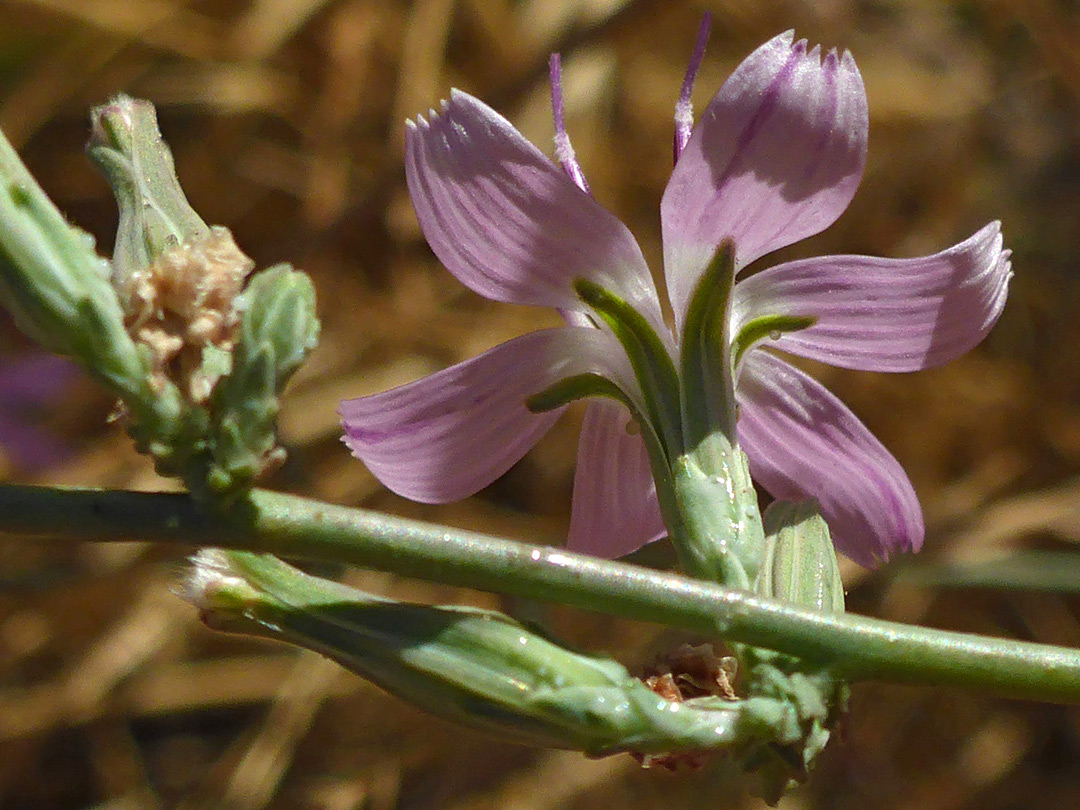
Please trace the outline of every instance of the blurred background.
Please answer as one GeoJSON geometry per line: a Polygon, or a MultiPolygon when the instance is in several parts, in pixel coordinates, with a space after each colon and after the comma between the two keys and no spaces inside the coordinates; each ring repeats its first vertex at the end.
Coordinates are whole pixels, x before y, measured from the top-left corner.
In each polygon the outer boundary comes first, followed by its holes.
{"type": "MultiPolygon", "coordinates": [[[[900,458],[922,499],[929,529],[924,553],[873,572],[845,566],[850,610],[892,619],[1080,647],[1080,264],[1080,4],[1063,0],[990,0],[986,2],[726,0],[0,0],[0,125],[61,209],[109,251],[117,216],[106,186],[83,156],[88,108],[121,91],[154,100],[188,197],[207,221],[228,226],[260,266],[287,260],[314,276],[323,320],[323,343],[286,393],[280,429],[291,458],[266,486],[554,545],[565,537],[580,411],[574,411],[502,479],[469,501],[437,508],[412,504],[388,494],[339,442],[337,402],[411,380],[555,319],[552,313],[492,304],[463,289],[434,259],[421,238],[405,189],[401,162],[404,119],[434,106],[454,85],[482,97],[550,153],[548,54],[562,51],[568,127],[595,196],[628,223],[656,268],[660,264],[658,203],[671,165],[672,109],[703,10],[714,13],[713,37],[694,92],[698,110],[749,51],[782,30],[853,51],[867,84],[871,120],[869,162],[861,189],[847,213],[829,231],[783,252],[782,258],[836,252],[907,256],[939,251],[1000,218],[1016,271],[1005,315],[983,347],[947,367],[911,375],[876,375],[812,367],[900,458]]],[[[335,810],[757,807],[718,764],[690,774],[644,771],[628,756],[598,760],[507,745],[429,718],[318,658],[282,647],[210,633],[172,592],[185,563],[182,551],[139,544],[78,547],[0,539],[0,808],[323,808],[335,810]]],[[[1080,807],[1080,710],[1016,702],[951,690],[862,684],[855,687],[849,715],[807,784],[782,801],[783,808],[1066,808],[1080,807]]],[[[7,481],[154,489],[168,487],[107,420],[112,403],[77,373],[38,353],[0,319],[0,470],[7,481]]],[[[678,641],[648,626],[364,572],[351,572],[351,582],[402,598],[493,606],[545,622],[563,638],[639,666],[678,641]]],[[[665,564],[665,549],[657,546],[644,561],[665,564]]]]}

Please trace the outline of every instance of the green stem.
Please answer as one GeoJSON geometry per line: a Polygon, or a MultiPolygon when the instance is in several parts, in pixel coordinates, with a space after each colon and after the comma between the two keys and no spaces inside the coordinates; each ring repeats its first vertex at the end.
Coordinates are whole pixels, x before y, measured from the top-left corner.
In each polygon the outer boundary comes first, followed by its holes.
{"type": "Polygon", "coordinates": [[[187,495],[0,486],[0,532],[88,541],[141,540],[194,546],[207,545],[353,564],[433,581],[560,602],[595,611],[721,636],[730,641],[776,650],[830,667],[839,678],[949,685],[997,692],[1010,697],[1080,703],[1080,650],[915,627],[846,614],[830,615],[680,576],[390,516],[317,502],[289,495],[256,490],[247,504],[218,516],[208,515],[187,495]]]}

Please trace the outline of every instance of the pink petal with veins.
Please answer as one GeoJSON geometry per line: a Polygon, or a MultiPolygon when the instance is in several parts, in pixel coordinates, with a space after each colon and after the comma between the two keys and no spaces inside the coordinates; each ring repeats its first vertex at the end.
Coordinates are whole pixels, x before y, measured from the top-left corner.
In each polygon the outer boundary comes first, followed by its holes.
{"type": "Polygon", "coordinates": [[[591,327],[565,327],[530,333],[500,345],[479,356],[409,384],[375,395],[343,401],[339,410],[345,431],[344,441],[386,487],[410,499],[430,503],[450,502],[469,496],[494,481],[520,459],[551,426],[563,409],[535,414],[526,407],[526,400],[565,378],[592,371],[623,384],[631,393],[636,389],[620,347],[610,334],[591,327]]]}
{"type": "Polygon", "coordinates": [[[634,433],[630,414],[622,404],[602,399],[588,403],[579,444],[573,494],[571,522],[567,549],[612,559],[626,555],[667,534],[660,512],[646,448],[640,434],[634,433]]]}
{"type": "Polygon", "coordinates": [[[991,223],[960,244],[931,256],[906,259],[889,259],[860,256],[825,256],[779,265],[736,283],[733,305],[735,332],[752,319],[770,315],[805,315],[817,318],[813,326],[783,335],[770,346],[836,366],[887,372],[908,372],[943,364],[969,351],[985,337],[1004,309],[1011,273],[1010,252],[1003,249],[1000,223],[991,223]]]}
{"type": "Polygon", "coordinates": [[[790,31],[761,46],[740,65],[709,104],[680,157],[665,190],[661,208],[665,272],[677,324],[681,324],[691,292],[719,243],[728,236],[735,241],[737,268],[761,256],[823,230],[840,216],[854,195],[865,164],[868,128],[867,102],[862,80],[852,56],[831,51],[822,58],[817,47],[807,53],[805,41],[794,42],[790,31]]]}
{"type": "Polygon", "coordinates": [[[844,404],[817,382],[785,362],[760,349],[749,352],[744,361],[737,390],[740,413],[737,428],[739,442],[749,459],[752,477],[779,500],[817,499],[828,525],[837,550],[868,568],[888,559],[891,553],[917,551],[923,542],[924,527],[920,505],[909,480],[897,461],[844,404]]]}
{"type": "Polygon", "coordinates": [[[436,256],[462,283],[491,300],[576,310],[583,307],[571,285],[577,279],[589,279],[624,298],[659,327],[663,324],[656,289],[637,243],[625,225],[605,209],[495,111],[469,95],[455,90],[440,112],[410,123],[406,131],[406,175],[411,196],[422,230],[436,256]]]}

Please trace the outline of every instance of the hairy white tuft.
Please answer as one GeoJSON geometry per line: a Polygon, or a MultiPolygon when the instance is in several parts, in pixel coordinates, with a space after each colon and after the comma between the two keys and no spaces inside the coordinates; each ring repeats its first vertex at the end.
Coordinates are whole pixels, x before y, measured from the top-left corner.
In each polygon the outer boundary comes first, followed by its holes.
{"type": "Polygon", "coordinates": [[[223,589],[250,588],[244,579],[234,574],[226,554],[219,549],[202,549],[190,558],[191,566],[178,588],[178,595],[199,609],[210,609],[214,607],[214,595],[223,589]]]}

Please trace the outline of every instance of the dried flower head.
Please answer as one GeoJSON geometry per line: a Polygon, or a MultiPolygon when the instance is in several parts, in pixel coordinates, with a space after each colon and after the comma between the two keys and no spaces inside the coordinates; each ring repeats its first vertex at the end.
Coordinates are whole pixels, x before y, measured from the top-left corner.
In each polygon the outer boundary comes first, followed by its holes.
{"type": "Polygon", "coordinates": [[[165,250],[144,269],[125,277],[120,299],[127,303],[127,321],[129,330],[135,340],[148,348],[153,359],[153,374],[157,385],[169,381],[177,385],[191,403],[202,404],[208,399],[221,370],[204,365],[204,352],[208,347],[230,353],[233,347],[241,315],[235,302],[255,264],[237,247],[231,233],[224,227],[212,227],[207,235],[165,250]]]}

